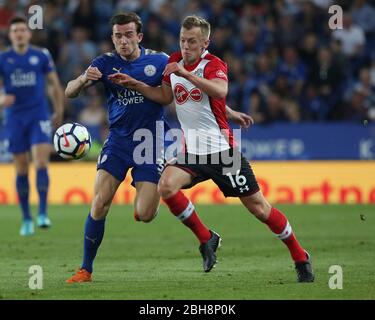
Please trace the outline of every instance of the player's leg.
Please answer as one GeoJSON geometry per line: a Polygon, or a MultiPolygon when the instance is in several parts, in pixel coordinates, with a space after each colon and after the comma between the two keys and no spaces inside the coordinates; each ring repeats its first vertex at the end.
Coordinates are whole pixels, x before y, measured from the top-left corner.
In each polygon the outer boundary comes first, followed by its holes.
{"type": "MultiPolygon", "coordinates": [[[[234,157],[240,161],[240,167],[235,166],[229,174],[228,172],[224,175],[215,175],[215,181],[223,192],[225,196],[238,196],[246,208],[255,216],[264,223],[286,244],[295,263],[297,270],[301,265],[307,271],[311,266],[307,252],[302,248],[292,231],[291,227],[285,215],[275,208],[273,208],[265,198],[260,190],[254,174],[250,165],[243,155],[235,150],[234,157]]],[[[312,269],[310,273],[304,277],[302,276],[304,282],[313,281],[312,269]]]]}
{"type": "Polygon", "coordinates": [[[303,282],[312,282],[314,278],[308,253],[304,250],[298,241],[285,215],[280,211],[270,205],[263,195],[261,191],[259,191],[253,194],[244,197],[240,197],[241,201],[248,210],[262,222],[266,224],[288,248],[295,264],[298,275],[298,281],[303,282]]]}
{"type": "Polygon", "coordinates": [[[201,243],[207,242],[211,236],[209,229],[203,224],[196,213],[193,205],[187,197],[182,193],[181,188],[192,183],[192,175],[186,171],[175,166],[167,166],[164,171],[160,179],[158,186],[158,190],[165,203],[166,203],[172,213],[182,222],[191,229],[201,243]]]}
{"type": "Polygon", "coordinates": [[[136,221],[150,222],[155,218],[158,212],[160,200],[160,196],[157,190],[157,185],[160,178],[160,174],[158,171],[158,166],[155,164],[149,164],[145,163],[139,165],[135,164],[131,172],[132,178],[133,179],[132,184],[136,189],[136,194],[134,202],[134,217],[136,221]]]}
{"type": "Polygon", "coordinates": [[[33,162],[35,167],[36,173],[36,184],[37,190],[39,197],[39,208],[37,221],[37,225],[42,228],[47,228],[51,226],[51,222],[47,214],[48,213],[47,206],[48,197],[49,183],[48,167],[50,156],[51,151],[51,147],[49,143],[39,143],[33,145],[31,149],[33,162]]]}
{"type": "Polygon", "coordinates": [[[47,203],[49,184],[48,165],[51,151],[51,147],[50,143],[51,139],[51,122],[46,114],[36,114],[35,117],[31,116],[27,124],[31,149],[32,157],[36,172],[36,185],[39,197],[39,210],[37,220],[37,225],[42,228],[48,228],[51,224],[51,223],[47,215],[47,203]]]}
{"type": "Polygon", "coordinates": [[[16,170],[16,188],[22,213],[23,217],[20,233],[23,236],[32,235],[34,232],[34,225],[32,220],[29,202],[29,181],[28,177],[29,169],[29,163],[30,159],[29,154],[30,146],[28,126],[24,118],[19,116],[8,116],[5,122],[6,131],[9,141],[9,150],[13,155],[13,160],[16,170]]]}
{"type": "Polygon", "coordinates": [[[34,227],[30,210],[29,199],[29,182],[28,178],[29,166],[29,156],[28,152],[22,152],[13,154],[13,159],[16,169],[16,188],[23,217],[23,222],[20,231],[20,235],[25,236],[34,234],[34,227]]]}
{"type": "Polygon", "coordinates": [[[80,270],[73,276],[69,278],[66,282],[70,283],[91,281],[91,274],[93,271],[93,263],[98,249],[103,239],[105,226],[105,220],[114,196],[121,182],[121,181],[116,178],[105,170],[99,169],[96,176],[94,191],[94,197],[92,203],[91,211],[86,220],[84,230],[84,248],[83,261],[80,270]]]}
{"type": "Polygon", "coordinates": [[[202,222],[196,212],[194,206],[188,198],[182,193],[181,188],[190,185],[193,180],[192,174],[176,166],[167,166],[163,172],[158,185],[158,189],[161,196],[173,214],[186,226],[195,234],[200,243],[200,251],[202,255],[204,271],[209,272],[214,266],[216,262],[216,257],[215,253],[221,239],[219,235],[214,232],[209,230],[202,222]]]}
{"type": "Polygon", "coordinates": [[[160,200],[160,196],[157,190],[157,184],[152,182],[146,181],[140,181],[135,183],[136,193],[134,204],[134,216],[137,221],[141,221],[146,223],[152,221],[156,216],[158,212],[159,208],[160,200]]]}

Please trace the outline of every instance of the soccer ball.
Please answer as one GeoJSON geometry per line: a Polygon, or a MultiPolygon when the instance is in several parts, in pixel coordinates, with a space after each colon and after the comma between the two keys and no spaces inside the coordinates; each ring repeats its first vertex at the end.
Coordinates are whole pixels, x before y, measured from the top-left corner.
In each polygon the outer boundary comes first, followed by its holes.
{"type": "Polygon", "coordinates": [[[65,159],[79,159],[83,157],[87,154],[91,147],[91,137],[86,127],[80,124],[76,123],[66,123],[57,129],[54,136],[54,147],[58,155],[65,159]]]}

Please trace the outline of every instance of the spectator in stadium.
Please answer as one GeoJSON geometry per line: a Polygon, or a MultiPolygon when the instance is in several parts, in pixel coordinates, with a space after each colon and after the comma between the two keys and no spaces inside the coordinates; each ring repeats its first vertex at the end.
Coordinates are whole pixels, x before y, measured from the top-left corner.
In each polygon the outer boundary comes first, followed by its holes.
{"type": "Polygon", "coordinates": [[[302,61],[307,65],[313,64],[316,63],[317,54],[318,48],[318,39],[316,34],[312,32],[310,32],[304,35],[303,39],[302,44],[299,50],[299,55],[302,61]]]}
{"type": "Polygon", "coordinates": [[[353,121],[359,123],[363,123],[363,121],[367,120],[368,122],[369,116],[369,109],[366,107],[365,102],[365,95],[363,91],[359,88],[357,87],[352,94],[350,101],[348,103],[344,104],[344,109],[343,118],[341,119],[346,120],[353,121]]]}
{"type": "Polygon", "coordinates": [[[327,104],[326,100],[321,97],[318,92],[318,88],[310,83],[306,86],[304,94],[300,97],[299,101],[301,108],[301,115],[302,119],[310,121],[322,121],[326,120],[330,110],[329,106],[327,104]]]}
{"type": "Polygon", "coordinates": [[[91,41],[89,39],[87,30],[81,27],[73,27],[71,34],[71,41],[65,43],[61,49],[61,53],[59,61],[60,65],[64,66],[61,70],[62,78],[66,81],[72,78],[74,69],[83,65],[87,65],[94,57],[97,53],[97,46],[91,41]]]}
{"type": "Polygon", "coordinates": [[[325,119],[329,112],[336,104],[340,102],[339,99],[342,93],[343,87],[343,83],[342,81],[344,77],[343,72],[340,67],[332,58],[332,53],[328,47],[321,47],[318,51],[316,62],[310,65],[308,83],[315,87],[319,96],[324,100],[328,108],[319,118],[321,120],[325,119]]]}
{"type": "Polygon", "coordinates": [[[375,8],[364,0],[354,0],[351,9],[351,13],[353,21],[355,24],[362,28],[365,33],[366,37],[368,41],[374,40],[373,36],[375,36],[375,22],[374,18],[375,14],[375,8]]]}
{"type": "Polygon", "coordinates": [[[154,17],[149,19],[146,28],[148,31],[144,36],[144,40],[149,46],[155,50],[159,51],[163,51],[166,46],[166,41],[164,36],[160,31],[159,27],[159,23],[156,17],[154,17]]]}
{"type": "Polygon", "coordinates": [[[359,80],[354,86],[354,91],[357,92],[355,91],[362,93],[362,94],[364,98],[364,105],[367,110],[368,118],[374,120],[375,118],[375,84],[371,84],[371,77],[370,70],[367,68],[362,68],[360,71],[359,76],[359,80]]]}
{"type": "Polygon", "coordinates": [[[5,0],[0,6],[0,31],[2,31],[6,32],[6,30],[11,20],[14,16],[16,12],[16,10],[17,2],[10,0],[5,0]]]}
{"type": "Polygon", "coordinates": [[[297,49],[291,46],[288,46],[283,49],[283,58],[278,68],[277,73],[278,76],[281,76],[286,78],[288,85],[288,89],[291,94],[296,97],[300,95],[306,80],[306,65],[299,59],[297,49]]]}
{"type": "Polygon", "coordinates": [[[338,29],[333,31],[332,35],[333,39],[339,40],[342,44],[342,48],[343,52],[347,57],[352,58],[357,57],[361,55],[366,41],[365,35],[363,29],[359,26],[353,23],[352,17],[351,17],[350,13],[345,13],[343,17],[343,29],[338,29]]]}
{"type": "MultiPolygon", "coordinates": [[[[265,100],[272,90],[273,85],[276,79],[275,65],[274,67],[268,54],[263,53],[258,56],[256,62],[255,71],[249,74],[244,84],[244,88],[243,105],[245,106],[244,111],[249,112],[248,106],[253,106],[252,100],[257,106],[259,104],[255,101],[260,101],[257,96],[259,95],[259,99],[265,100]],[[251,98],[254,91],[258,92],[251,98]]],[[[260,110],[256,107],[250,107],[251,111],[257,112],[260,110]]],[[[264,121],[263,116],[262,117],[262,122],[264,121]]],[[[259,121],[254,119],[256,123],[259,121]]],[[[256,119],[259,117],[255,115],[256,119]]],[[[229,70],[230,73],[230,67],[229,70]]]]}
{"type": "MultiPolygon", "coordinates": [[[[310,1],[236,1],[210,4],[206,1],[193,1],[179,0],[171,3],[164,0],[154,1],[147,0],[135,1],[46,1],[44,8],[44,28],[34,33],[33,43],[43,46],[48,46],[52,56],[57,62],[57,70],[64,83],[75,76],[74,72],[79,68],[81,73],[83,64],[70,68],[66,58],[61,58],[67,47],[76,46],[71,34],[75,25],[84,24],[87,31],[87,25],[93,23],[92,28],[94,55],[99,53],[97,49],[102,40],[106,40],[111,32],[108,21],[112,13],[132,9],[137,11],[146,25],[151,21],[150,37],[145,36],[143,42],[145,46],[169,52],[178,50],[178,20],[188,14],[197,14],[206,18],[216,16],[215,12],[225,13],[216,21],[225,33],[216,35],[217,30],[213,30],[213,39],[210,51],[218,54],[224,58],[229,54],[236,55],[248,77],[253,76],[258,56],[264,53],[268,55],[272,66],[283,58],[282,54],[288,43],[297,49],[301,61],[309,67],[313,64],[312,59],[317,46],[330,46],[333,60],[342,73],[343,92],[337,94],[338,101],[342,99],[346,91],[351,89],[358,76],[359,70],[369,64],[374,50],[373,21],[371,13],[374,9],[374,1],[355,0],[351,3],[347,1],[340,2],[347,15],[351,15],[355,25],[363,31],[363,45],[359,45],[360,56],[353,58],[344,54],[347,40],[357,42],[362,36],[353,35],[336,37],[332,35],[342,32],[347,34],[348,30],[331,30],[320,21],[328,21],[330,16],[327,11],[330,1],[326,0],[310,1]],[[82,24],[74,15],[87,17],[86,11],[95,13],[95,22],[84,19],[82,24]],[[289,30],[288,34],[282,35],[280,30],[289,30]],[[158,39],[164,39],[155,47],[152,43],[157,43],[158,39]],[[154,30],[159,30],[159,33],[153,33],[154,30]],[[220,39],[223,44],[219,46],[220,39]]],[[[4,19],[0,19],[0,24],[17,12],[26,12],[31,2],[27,1],[16,2],[7,0],[0,7],[4,19]]],[[[246,110],[249,104],[249,93],[247,87],[239,84],[238,80],[232,78],[235,87],[230,94],[231,101],[234,93],[243,98],[238,110],[246,110]]],[[[277,82],[273,82],[270,87],[274,92],[281,89],[275,87],[277,82]]],[[[290,92],[293,99],[301,99],[294,92],[290,92]]],[[[306,87],[310,84],[311,79],[305,79],[306,87]]],[[[71,55],[72,61],[76,61],[77,57],[71,55]]],[[[328,116],[327,121],[335,119],[328,116]]],[[[81,59],[82,53],[76,55],[81,59]]],[[[342,108],[337,109],[342,112],[342,108]]]]}
{"type": "Polygon", "coordinates": [[[257,119],[261,123],[268,124],[274,122],[296,122],[300,120],[300,116],[299,109],[296,103],[293,99],[287,97],[283,98],[276,92],[271,92],[265,97],[265,102],[255,94],[252,97],[252,112],[257,112],[254,120],[257,119]]]}
{"type": "Polygon", "coordinates": [[[97,20],[96,13],[94,5],[95,5],[94,1],[90,0],[80,0],[77,6],[72,15],[72,27],[75,28],[79,27],[80,28],[85,29],[90,39],[95,39],[96,36],[93,27],[97,25],[97,20]]]}
{"type": "Polygon", "coordinates": [[[276,34],[276,39],[275,39],[277,47],[292,47],[297,46],[299,38],[300,40],[301,38],[302,33],[301,35],[302,30],[296,26],[295,21],[295,20],[292,14],[288,13],[283,13],[280,18],[279,26],[278,31],[276,34]]]}

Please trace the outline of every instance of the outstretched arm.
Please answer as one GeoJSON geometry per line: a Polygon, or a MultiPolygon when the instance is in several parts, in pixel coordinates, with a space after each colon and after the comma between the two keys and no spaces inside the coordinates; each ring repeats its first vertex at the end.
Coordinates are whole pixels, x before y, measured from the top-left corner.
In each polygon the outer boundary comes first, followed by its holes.
{"type": "Polygon", "coordinates": [[[171,88],[167,85],[163,84],[162,86],[154,87],[150,86],[143,82],[137,80],[133,78],[128,75],[121,73],[116,73],[108,76],[109,80],[128,89],[137,91],[148,99],[152,100],[161,105],[166,105],[170,104],[173,100],[173,94],[171,88]]]}
{"type": "Polygon", "coordinates": [[[76,98],[80,94],[83,89],[91,85],[93,81],[95,81],[99,80],[102,76],[102,74],[97,67],[92,67],[90,66],[85,72],[84,74],[69,82],[65,90],[65,96],[68,98],[76,98]]]}
{"type": "Polygon", "coordinates": [[[249,126],[254,124],[254,121],[252,117],[251,116],[244,113],[235,111],[228,106],[226,104],[226,114],[228,119],[241,126],[241,128],[248,128],[249,126]]]}

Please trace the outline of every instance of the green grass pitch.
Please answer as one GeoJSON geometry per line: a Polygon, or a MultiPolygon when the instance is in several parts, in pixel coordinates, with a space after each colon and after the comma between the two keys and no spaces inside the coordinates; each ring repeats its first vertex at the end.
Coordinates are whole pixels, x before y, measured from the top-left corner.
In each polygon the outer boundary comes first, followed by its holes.
{"type": "Polygon", "coordinates": [[[65,280],[80,266],[83,242],[83,226],[90,207],[84,206],[50,206],[50,215],[53,225],[50,230],[36,229],[35,236],[23,238],[18,235],[21,217],[17,206],[0,206],[0,299],[184,299],[329,299],[375,299],[375,207],[370,205],[324,206],[315,205],[307,206],[301,205],[279,206],[287,215],[301,243],[312,255],[316,279],[315,283],[305,284],[297,283],[293,264],[286,248],[264,225],[251,216],[240,206],[207,206],[199,205],[197,209],[204,222],[223,236],[223,243],[218,252],[219,261],[215,269],[207,274],[203,272],[197,239],[162,206],[158,217],[150,224],[135,223],[132,206],[113,206],[106,222],[106,232],[94,265],[94,282],[81,284],[66,284],[65,280]],[[43,269],[43,290],[31,290],[28,285],[31,275],[28,271],[31,265],[40,265],[43,269]],[[328,283],[331,276],[328,269],[333,265],[340,265],[343,271],[343,289],[330,290],[328,283]]]}

